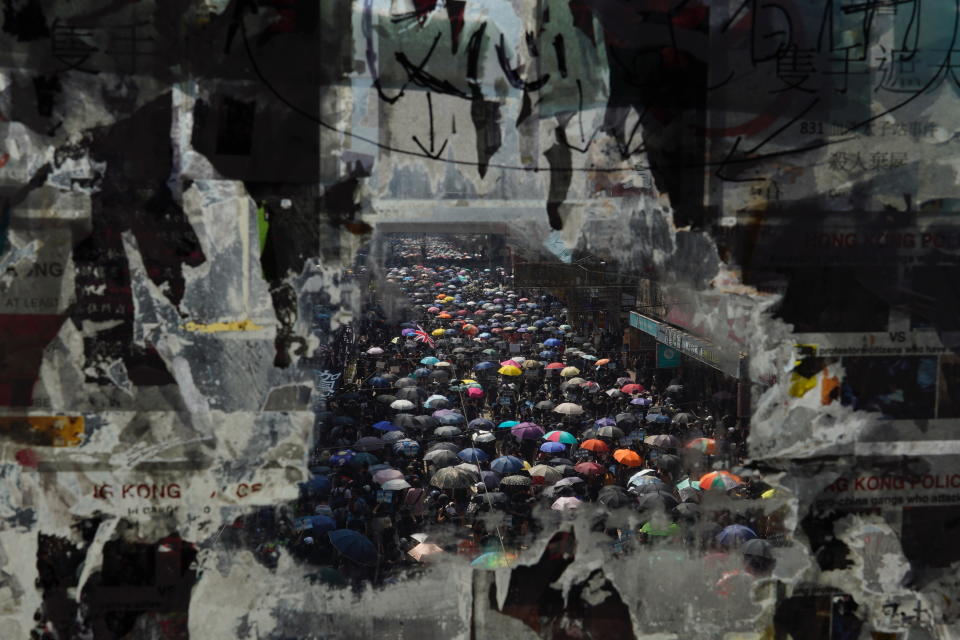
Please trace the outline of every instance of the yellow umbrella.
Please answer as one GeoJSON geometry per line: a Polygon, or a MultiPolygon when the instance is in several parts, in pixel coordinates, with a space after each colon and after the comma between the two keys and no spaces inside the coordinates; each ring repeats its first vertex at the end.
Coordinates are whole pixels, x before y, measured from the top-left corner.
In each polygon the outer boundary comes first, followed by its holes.
{"type": "Polygon", "coordinates": [[[560,373],[561,377],[572,377],[576,376],[580,374],[580,370],[575,367],[569,366],[562,369],[560,373]]]}
{"type": "Polygon", "coordinates": [[[444,335],[444,329],[440,328],[436,328],[438,329],[434,329],[431,333],[432,336],[440,336],[444,335]]]}
{"type": "Polygon", "coordinates": [[[498,371],[499,374],[507,376],[519,376],[522,374],[522,370],[518,367],[510,365],[508,365],[500,368],[498,371]]]}
{"type": "Polygon", "coordinates": [[[472,379],[463,379],[460,381],[464,384],[477,384],[477,381],[472,379]]]}
{"type": "Polygon", "coordinates": [[[454,301],[454,297],[450,296],[447,296],[443,298],[443,301],[446,303],[452,302],[454,301]]]}

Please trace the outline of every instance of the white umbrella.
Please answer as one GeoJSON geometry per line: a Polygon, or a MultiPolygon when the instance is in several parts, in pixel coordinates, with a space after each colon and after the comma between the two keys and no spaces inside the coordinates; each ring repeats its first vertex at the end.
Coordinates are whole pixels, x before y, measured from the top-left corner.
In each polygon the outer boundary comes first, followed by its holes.
{"type": "Polygon", "coordinates": [[[400,490],[410,488],[411,486],[405,479],[401,478],[389,480],[381,484],[381,488],[385,490],[400,490]]]}
{"type": "Polygon", "coordinates": [[[415,408],[415,404],[407,400],[399,399],[390,404],[390,408],[400,411],[404,411],[411,410],[415,408]]]}
{"type": "Polygon", "coordinates": [[[583,409],[578,404],[572,403],[566,402],[568,403],[562,403],[556,407],[555,407],[553,411],[564,415],[579,415],[583,413],[583,409]]]}
{"type": "Polygon", "coordinates": [[[376,347],[372,347],[366,351],[367,354],[372,355],[381,355],[385,352],[382,348],[376,347]]]}

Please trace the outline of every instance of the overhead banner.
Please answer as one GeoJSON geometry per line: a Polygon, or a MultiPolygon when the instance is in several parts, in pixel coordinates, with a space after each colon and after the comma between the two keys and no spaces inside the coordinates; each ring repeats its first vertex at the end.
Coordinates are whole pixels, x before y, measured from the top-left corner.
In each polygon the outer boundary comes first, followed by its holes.
{"type": "Polygon", "coordinates": [[[740,354],[726,351],[718,347],[707,340],[697,337],[670,325],[635,312],[630,312],[629,321],[631,326],[653,337],[660,343],[715,368],[732,377],[740,378],[740,354]]]}

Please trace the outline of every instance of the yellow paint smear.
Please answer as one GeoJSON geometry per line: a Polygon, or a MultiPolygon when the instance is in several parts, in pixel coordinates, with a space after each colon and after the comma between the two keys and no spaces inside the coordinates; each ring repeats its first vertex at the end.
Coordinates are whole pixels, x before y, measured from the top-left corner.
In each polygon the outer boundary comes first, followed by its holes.
{"type": "Polygon", "coordinates": [[[250,320],[241,320],[243,321],[220,322],[204,324],[189,322],[183,327],[188,331],[202,333],[234,332],[243,331],[255,331],[265,328],[256,324],[250,320]]]}
{"type": "Polygon", "coordinates": [[[81,445],[85,429],[85,421],[83,416],[20,416],[16,417],[0,417],[0,432],[14,441],[24,444],[32,444],[37,446],[72,447],[81,445]]]}

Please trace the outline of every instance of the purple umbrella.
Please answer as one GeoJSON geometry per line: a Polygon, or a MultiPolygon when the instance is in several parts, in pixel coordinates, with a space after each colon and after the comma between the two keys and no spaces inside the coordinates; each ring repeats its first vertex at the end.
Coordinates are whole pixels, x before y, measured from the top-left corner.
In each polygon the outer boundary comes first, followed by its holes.
{"type": "Polygon", "coordinates": [[[521,423],[511,429],[511,433],[519,440],[533,440],[540,439],[545,433],[543,428],[532,423],[521,423]]]}

